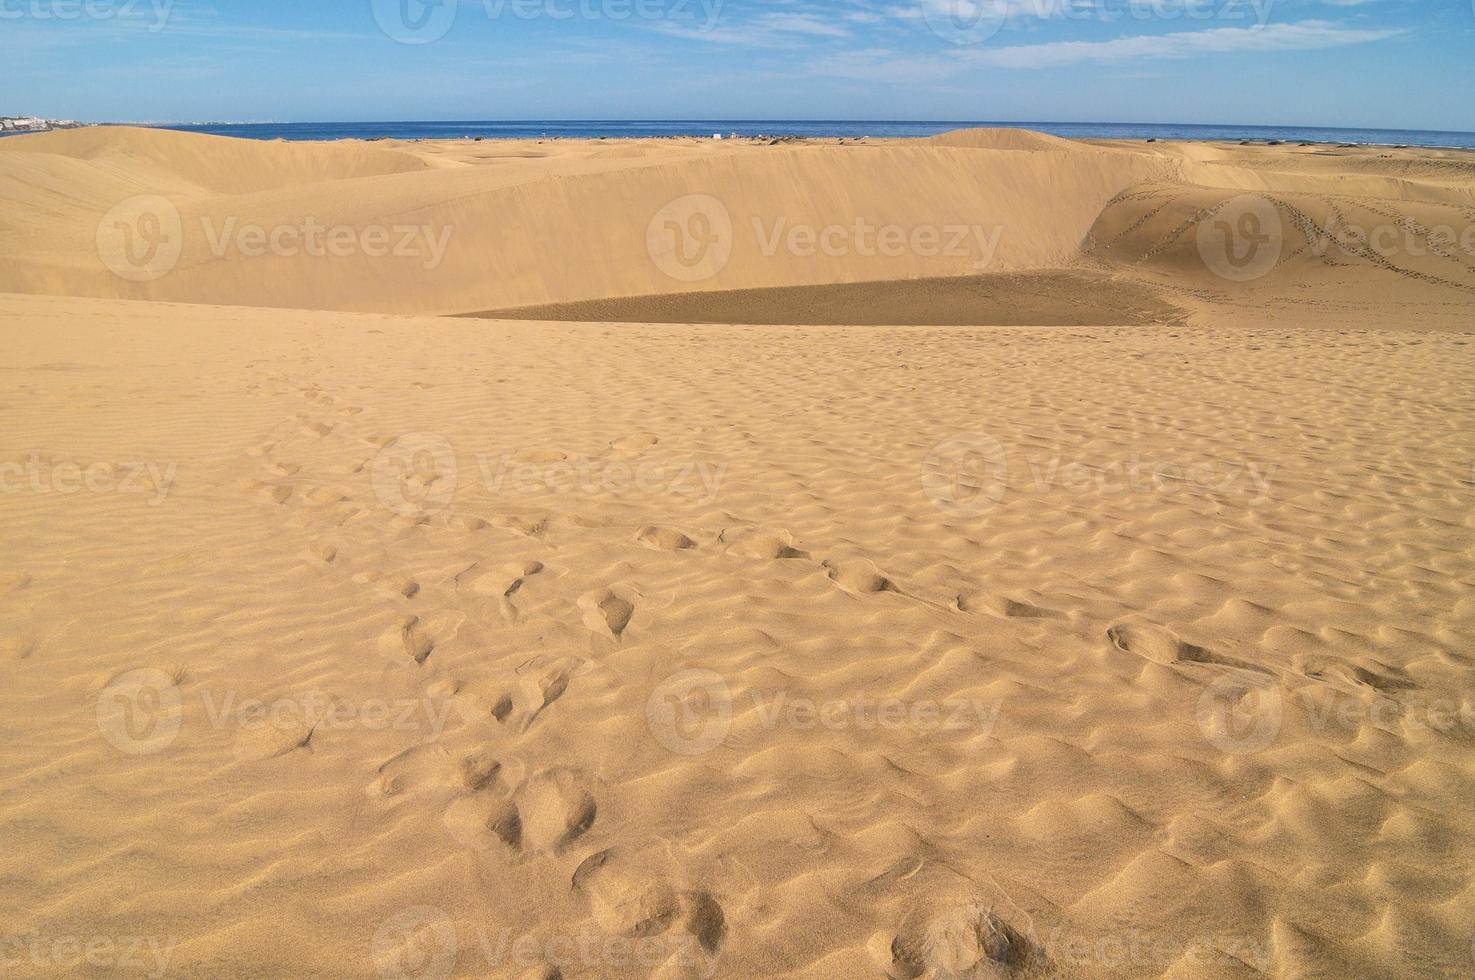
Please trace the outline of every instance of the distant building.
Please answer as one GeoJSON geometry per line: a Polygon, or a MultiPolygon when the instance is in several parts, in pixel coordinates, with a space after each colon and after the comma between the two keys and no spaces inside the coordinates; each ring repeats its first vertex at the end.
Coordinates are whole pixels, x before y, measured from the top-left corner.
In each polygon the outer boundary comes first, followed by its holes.
{"type": "Polygon", "coordinates": [[[57,129],[80,128],[83,124],[73,120],[53,120],[32,116],[0,116],[0,132],[10,133],[33,132],[42,132],[57,129]]]}

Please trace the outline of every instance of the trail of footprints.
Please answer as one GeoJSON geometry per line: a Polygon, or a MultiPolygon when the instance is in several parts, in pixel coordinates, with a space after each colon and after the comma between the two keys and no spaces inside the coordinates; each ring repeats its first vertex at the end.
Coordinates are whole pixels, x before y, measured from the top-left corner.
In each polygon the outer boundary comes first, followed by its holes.
{"type": "MultiPolygon", "coordinates": [[[[527,861],[563,857],[575,851],[600,818],[599,787],[584,771],[558,766],[532,771],[511,752],[494,752],[485,744],[494,737],[515,738],[528,732],[566,695],[585,662],[582,658],[537,656],[516,666],[462,679],[439,671],[425,674],[427,694],[449,698],[478,748],[450,738],[412,747],[382,762],[366,788],[366,796],[389,809],[411,806],[436,814],[450,839],[490,860],[527,861]]],[[[673,935],[687,937],[710,958],[718,954],[729,927],[721,904],[712,893],[688,885],[659,842],[635,843],[584,855],[571,881],[601,933],[639,939],[673,935]]],[[[957,596],[945,606],[911,593],[866,559],[819,559],[785,531],[752,526],[722,529],[713,542],[720,552],[741,560],[807,563],[845,593],[865,599],[887,594],[951,612],[1017,619],[1060,617],[1064,614],[1006,595],[957,596]]],[[[326,522],[342,523],[363,511],[353,492],[332,486],[304,486],[301,465],[278,456],[292,440],[352,437],[351,422],[360,410],[346,407],[332,423],[304,412],[291,420],[292,433],[251,449],[262,470],[256,486],[275,504],[302,507],[311,515],[300,526],[311,531],[326,522]]],[[[423,601],[422,584],[413,577],[363,569],[350,578],[406,610],[382,640],[383,654],[423,669],[455,635],[460,621],[444,609],[410,610],[423,601]]],[[[449,584],[457,597],[493,602],[506,623],[519,621],[518,601],[548,570],[540,560],[505,563],[475,562],[453,576],[449,584]]],[[[615,584],[585,592],[574,603],[583,626],[592,634],[619,643],[639,616],[640,592],[632,586],[615,584]]],[[[707,550],[699,535],[663,525],[644,525],[631,533],[630,546],[678,557],[707,550]]],[[[539,541],[551,531],[550,521],[511,516],[448,515],[449,525],[471,533],[494,528],[539,541]]],[[[306,545],[305,557],[327,571],[346,567],[339,545],[319,538],[306,545]]],[[[888,953],[903,975],[915,975],[914,950],[899,945],[888,953]]],[[[332,398],[319,392],[307,395],[319,407],[334,408],[332,398]]],[[[1152,643],[1126,633],[1121,642],[1129,649],[1152,643]]],[[[635,451],[649,441],[640,439],[618,443],[617,448],[635,451]]],[[[393,441],[372,435],[361,441],[376,449],[393,441]]],[[[361,483],[371,455],[352,470],[361,483]]]]}
{"type": "MultiPolygon", "coordinates": [[[[1186,641],[1170,630],[1151,623],[1130,622],[1113,625],[1105,635],[1116,650],[1159,665],[1218,668],[1245,679],[1247,688],[1263,687],[1282,679],[1280,670],[1218,653],[1186,641]]],[[[1366,657],[1359,661],[1323,654],[1298,654],[1291,657],[1291,668],[1286,673],[1317,684],[1353,694],[1364,693],[1384,699],[1393,699],[1398,693],[1416,689],[1417,685],[1402,670],[1366,657]]]]}

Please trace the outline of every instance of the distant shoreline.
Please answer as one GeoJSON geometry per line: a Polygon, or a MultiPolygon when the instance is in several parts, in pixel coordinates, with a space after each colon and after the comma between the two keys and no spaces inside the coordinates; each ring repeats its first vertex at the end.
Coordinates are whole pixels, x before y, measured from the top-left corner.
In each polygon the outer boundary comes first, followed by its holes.
{"type": "Polygon", "coordinates": [[[695,120],[595,121],[569,120],[489,121],[453,121],[318,123],[225,123],[147,124],[154,128],[256,139],[316,140],[359,139],[604,139],[678,137],[711,139],[714,135],[746,137],[837,139],[924,137],[962,128],[997,127],[1030,129],[1071,139],[1113,139],[1170,141],[1341,144],[1439,149],[1475,149],[1475,133],[1415,130],[1134,123],[1069,123],[1038,121],[895,121],[695,120]]]}
{"type": "Polygon", "coordinates": [[[143,123],[121,122],[56,124],[40,130],[0,130],[0,137],[92,126],[129,126],[248,139],[326,142],[338,141],[539,140],[721,139],[842,140],[923,138],[965,128],[1015,128],[1032,130],[1070,139],[1406,148],[1475,151],[1475,133],[1440,131],[1176,124],[935,121],[681,121],[486,121],[327,123],[143,123]]]}

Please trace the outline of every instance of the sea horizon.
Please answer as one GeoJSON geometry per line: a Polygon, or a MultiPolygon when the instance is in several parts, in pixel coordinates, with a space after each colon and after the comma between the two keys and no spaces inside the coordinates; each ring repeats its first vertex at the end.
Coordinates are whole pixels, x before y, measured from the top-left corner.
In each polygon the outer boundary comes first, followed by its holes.
{"type": "Polygon", "coordinates": [[[1029,129],[1067,138],[1104,139],[1295,142],[1475,149],[1475,132],[1407,129],[1209,124],[1063,122],[1034,120],[780,120],[776,119],[638,120],[534,120],[470,120],[274,122],[109,123],[101,125],[136,125],[187,132],[265,140],[402,139],[591,139],[703,137],[916,138],[969,127],[1008,127],[1029,129]]]}

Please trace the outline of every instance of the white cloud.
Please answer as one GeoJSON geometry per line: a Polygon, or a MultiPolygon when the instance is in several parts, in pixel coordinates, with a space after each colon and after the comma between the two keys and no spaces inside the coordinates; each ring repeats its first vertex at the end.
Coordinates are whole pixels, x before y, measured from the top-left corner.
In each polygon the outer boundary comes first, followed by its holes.
{"type": "Polygon", "coordinates": [[[795,47],[802,43],[800,39],[849,38],[852,31],[836,17],[807,13],[773,12],[760,15],[745,23],[727,26],[690,25],[672,20],[656,21],[656,29],[663,33],[688,39],[722,44],[779,47],[795,47]]]}
{"type": "Polygon", "coordinates": [[[1155,35],[1141,35],[1096,42],[1065,41],[963,52],[957,56],[966,63],[1013,69],[1042,69],[1082,63],[1112,63],[1132,60],[1180,58],[1212,54],[1324,49],[1380,41],[1405,33],[1403,29],[1351,29],[1320,21],[1306,21],[1293,24],[1273,24],[1262,27],[1230,27],[1155,35]]]}

